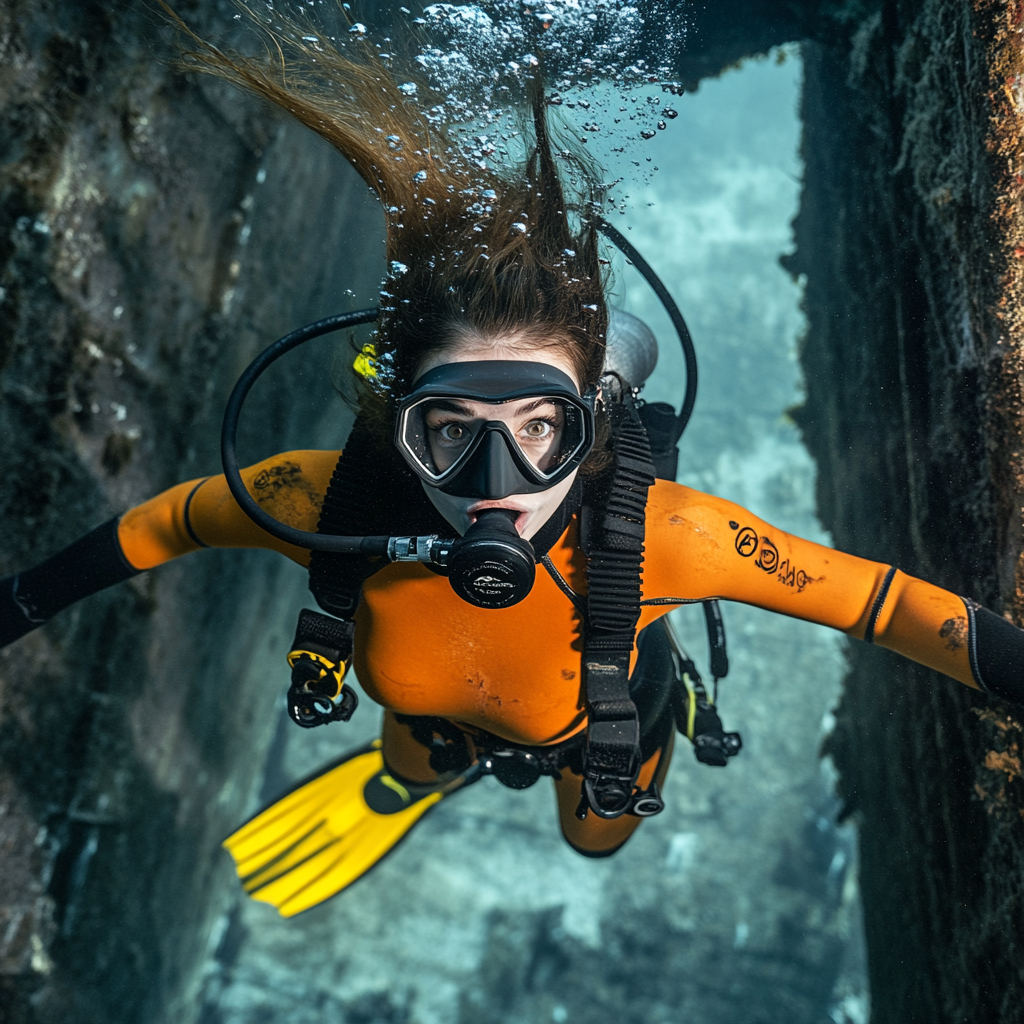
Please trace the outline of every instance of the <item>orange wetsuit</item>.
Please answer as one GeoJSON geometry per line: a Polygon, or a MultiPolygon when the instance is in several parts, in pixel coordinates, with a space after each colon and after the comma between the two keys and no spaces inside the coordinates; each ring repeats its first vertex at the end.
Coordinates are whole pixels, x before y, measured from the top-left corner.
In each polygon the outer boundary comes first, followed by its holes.
{"type": "MultiPolygon", "coordinates": [[[[417,781],[430,781],[427,753],[394,718],[394,714],[444,717],[521,744],[544,745],[562,740],[585,727],[580,621],[574,605],[545,572],[538,573],[533,590],[523,602],[503,610],[479,609],[460,600],[445,580],[417,563],[390,564],[366,581],[356,621],[354,665],[364,690],[385,708],[385,757],[397,773],[417,781]]],[[[683,603],[712,598],[738,601],[828,626],[891,649],[975,687],[967,648],[967,613],[961,597],[881,564],[845,554],[773,528],[737,505],[660,479],[649,493],[639,629],[683,603]]],[[[125,557],[137,569],[148,569],[204,546],[273,548],[305,566],[310,554],[267,535],[240,510],[221,476],[184,483],[125,513],[117,532],[125,557]]],[[[299,451],[277,456],[242,472],[248,489],[267,512],[290,525],[313,532],[339,452],[299,451]]],[[[596,854],[618,848],[638,823],[637,817],[575,819],[581,780],[566,772],[557,786],[563,832],[575,848],[596,854]]],[[[548,554],[575,592],[586,593],[585,563],[573,521],[548,554]]],[[[645,765],[639,783],[665,777],[670,750],[662,750],[645,765]]]]}

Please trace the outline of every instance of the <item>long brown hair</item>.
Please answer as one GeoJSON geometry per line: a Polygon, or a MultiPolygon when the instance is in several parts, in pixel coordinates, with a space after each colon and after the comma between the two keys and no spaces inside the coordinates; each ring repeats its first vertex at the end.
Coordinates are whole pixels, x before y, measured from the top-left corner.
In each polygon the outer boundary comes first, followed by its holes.
{"type": "Polygon", "coordinates": [[[328,35],[274,13],[280,23],[268,26],[241,6],[264,35],[266,49],[261,58],[223,50],[198,37],[165,6],[170,15],[196,46],[187,66],[224,78],[269,99],[332,144],[348,160],[379,197],[386,214],[388,272],[375,347],[381,372],[376,397],[392,398],[407,390],[424,358],[464,337],[507,338],[538,347],[556,347],[571,361],[582,386],[597,384],[603,363],[607,316],[596,233],[583,208],[601,199],[595,177],[584,162],[567,150],[560,152],[582,185],[572,211],[556,165],[539,68],[525,87],[534,142],[524,165],[510,170],[474,165],[443,129],[423,112],[432,98],[428,86],[407,62],[400,78],[358,30],[338,45],[328,35]]]}

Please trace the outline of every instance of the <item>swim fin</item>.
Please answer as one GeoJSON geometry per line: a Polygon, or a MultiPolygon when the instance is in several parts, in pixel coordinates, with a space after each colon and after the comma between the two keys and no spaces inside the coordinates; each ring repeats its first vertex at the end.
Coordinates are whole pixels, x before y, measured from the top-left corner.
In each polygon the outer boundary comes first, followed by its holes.
{"type": "Polygon", "coordinates": [[[440,787],[407,787],[386,773],[379,739],[304,784],[250,820],[222,844],[236,861],[236,869],[245,890],[252,898],[271,904],[287,918],[316,905],[343,890],[381,860],[442,797],[476,778],[473,770],[440,787]]]}

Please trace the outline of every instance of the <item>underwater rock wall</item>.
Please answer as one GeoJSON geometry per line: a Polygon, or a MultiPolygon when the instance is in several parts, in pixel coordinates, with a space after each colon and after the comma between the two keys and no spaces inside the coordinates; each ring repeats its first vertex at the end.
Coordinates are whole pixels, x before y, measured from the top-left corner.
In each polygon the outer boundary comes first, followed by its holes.
{"type": "MultiPolygon", "coordinates": [[[[33,564],[96,525],[178,481],[218,472],[219,420],[229,388],[250,357],[280,333],[351,304],[346,287],[371,307],[382,268],[379,215],[358,178],[326,145],[230,89],[186,79],[169,68],[172,35],[145,4],[12,0],[0,10],[0,280],[0,576],[33,564]]],[[[291,638],[280,612],[302,601],[305,573],[268,553],[205,552],[84,602],[0,655],[0,1020],[7,1022],[180,1022],[192,1019],[207,940],[231,884],[231,872],[216,850],[259,784],[283,675],[264,668],[291,638]]],[[[346,424],[319,362],[304,376],[295,366],[255,393],[241,448],[250,462],[290,446],[329,446],[346,424]]],[[[180,5],[200,30],[224,33],[233,13],[227,4],[180,5]]]]}
{"type": "MultiPolygon", "coordinates": [[[[861,15],[852,27],[805,46],[805,186],[791,271],[806,276],[807,337],[802,356],[808,399],[797,418],[819,467],[819,511],[837,546],[894,564],[1024,622],[1021,547],[1022,464],[1021,345],[1021,4],[1013,3],[889,2],[861,15]]],[[[874,1021],[879,1024],[1020,1020],[1024,838],[1020,718],[957,684],[876,648],[856,643],[830,752],[841,772],[841,793],[860,830],[861,875],[874,1021]]]]}

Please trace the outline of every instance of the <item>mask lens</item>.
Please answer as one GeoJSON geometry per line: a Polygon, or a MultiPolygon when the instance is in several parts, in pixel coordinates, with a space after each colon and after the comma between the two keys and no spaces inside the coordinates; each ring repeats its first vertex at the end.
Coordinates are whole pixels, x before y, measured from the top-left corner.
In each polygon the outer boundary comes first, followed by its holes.
{"type": "Polygon", "coordinates": [[[450,473],[473,449],[478,435],[485,429],[505,428],[501,432],[510,440],[541,480],[551,477],[580,450],[586,440],[586,426],[582,410],[563,397],[539,396],[500,402],[490,402],[473,399],[428,397],[406,409],[403,415],[400,434],[403,447],[432,479],[440,479],[450,473]]]}
{"type": "Polygon", "coordinates": [[[427,398],[406,410],[402,420],[401,440],[405,449],[430,477],[440,478],[455,466],[467,453],[486,420],[474,414],[471,406],[483,403],[470,403],[457,399],[427,398]]]}

